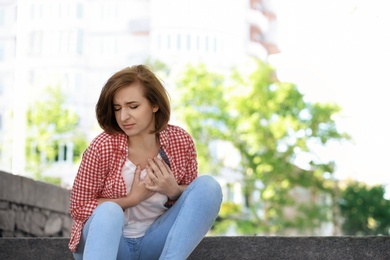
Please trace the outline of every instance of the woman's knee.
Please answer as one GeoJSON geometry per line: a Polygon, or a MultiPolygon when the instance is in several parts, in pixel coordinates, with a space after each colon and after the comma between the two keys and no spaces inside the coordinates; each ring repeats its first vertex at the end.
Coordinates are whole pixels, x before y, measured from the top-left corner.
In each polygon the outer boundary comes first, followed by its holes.
{"type": "Polygon", "coordinates": [[[203,175],[201,176],[200,176],[196,179],[194,181],[201,190],[203,190],[205,195],[208,196],[212,195],[222,199],[222,191],[221,186],[217,180],[211,176],[207,175],[203,175]]]}
{"type": "Polygon", "coordinates": [[[122,220],[124,216],[122,208],[116,203],[114,202],[106,201],[108,202],[104,202],[99,205],[98,206],[93,213],[93,217],[100,216],[102,217],[107,216],[111,218],[118,218],[118,220],[122,220]]]}

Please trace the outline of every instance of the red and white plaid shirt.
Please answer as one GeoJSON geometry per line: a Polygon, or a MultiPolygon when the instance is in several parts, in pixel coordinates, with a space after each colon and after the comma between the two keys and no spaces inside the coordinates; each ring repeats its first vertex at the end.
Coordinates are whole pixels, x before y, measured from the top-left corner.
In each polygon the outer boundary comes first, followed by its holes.
{"type": "MultiPolygon", "coordinates": [[[[70,214],[73,219],[73,223],[69,245],[70,250],[74,252],[80,240],[82,228],[98,204],[97,198],[110,198],[112,199],[126,196],[126,186],[122,176],[122,169],[127,157],[128,147],[127,136],[124,134],[119,134],[111,135],[103,132],[94,139],[84,153],[80,166],[73,185],[70,201],[70,214]]],[[[198,169],[195,146],[192,138],[185,130],[177,126],[169,125],[160,134],[160,145],[167,155],[173,173],[179,185],[189,185],[198,175],[198,169]]]]}

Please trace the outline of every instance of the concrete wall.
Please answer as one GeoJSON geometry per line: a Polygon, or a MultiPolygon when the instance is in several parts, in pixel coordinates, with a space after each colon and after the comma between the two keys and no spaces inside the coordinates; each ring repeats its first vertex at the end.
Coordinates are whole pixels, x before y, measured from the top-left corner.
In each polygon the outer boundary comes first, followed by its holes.
{"type": "Polygon", "coordinates": [[[34,180],[0,171],[0,237],[69,237],[72,221],[68,212],[70,191],[57,186],[41,182],[34,181],[34,180]]]}

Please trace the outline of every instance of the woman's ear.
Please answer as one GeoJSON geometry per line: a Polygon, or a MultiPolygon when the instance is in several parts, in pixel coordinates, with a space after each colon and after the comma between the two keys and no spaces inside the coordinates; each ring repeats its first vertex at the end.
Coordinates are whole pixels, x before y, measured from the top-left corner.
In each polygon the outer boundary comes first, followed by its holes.
{"type": "Polygon", "coordinates": [[[159,109],[160,108],[156,105],[155,104],[152,108],[153,113],[156,113],[159,109]]]}

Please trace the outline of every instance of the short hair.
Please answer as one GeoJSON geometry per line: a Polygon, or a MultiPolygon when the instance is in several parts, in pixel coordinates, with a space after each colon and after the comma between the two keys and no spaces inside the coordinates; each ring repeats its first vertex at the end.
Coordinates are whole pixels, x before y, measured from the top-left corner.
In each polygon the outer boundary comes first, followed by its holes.
{"type": "Polygon", "coordinates": [[[155,115],[155,129],[150,132],[153,134],[157,134],[166,128],[167,125],[170,118],[170,104],[167,91],[154,73],[145,65],[134,65],[136,66],[127,67],[117,72],[110,77],[102,89],[101,93],[95,108],[97,120],[101,128],[106,132],[112,134],[123,133],[116,120],[113,102],[114,96],[117,91],[122,88],[137,82],[143,87],[144,96],[152,106],[157,105],[159,108],[155,115]]]}

